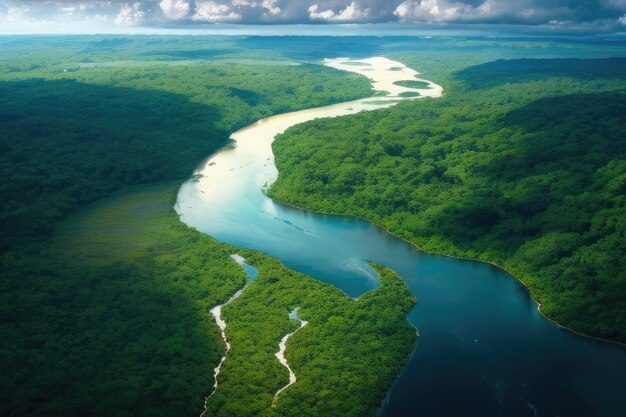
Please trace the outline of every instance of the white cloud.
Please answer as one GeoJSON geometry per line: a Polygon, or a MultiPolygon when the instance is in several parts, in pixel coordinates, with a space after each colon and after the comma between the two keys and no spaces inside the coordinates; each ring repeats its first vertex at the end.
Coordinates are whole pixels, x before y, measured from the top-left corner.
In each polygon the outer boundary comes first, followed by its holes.
{"type": "Polygon", "coordinates": [[[119,25],[132,26],[141,24],[143,21],[145,16],[145,12],[141,8],[141,2],[137,2],[132,5],[127,3],[123,5],[114,21],[115,24],[119,25]]]}
{"type": "Polygon", "coordinates": [[[190,5],[187,1],[183,0],[162,0],[159,4],[160,8],[164,14],[168,19],[179,20],[185,18],[189,13],[190,9],[190,5]]]}
{"type": "Polygon", "coordinates": [[[360,9],[356,2],[352,1],[346,8],[336,13],[331,9],[319,11],[319,6],[316,4],[311,5],[308,9],[309,16],[311,20],[321,20],[329,22],[352,22],[363,21],[367,19],[369,15],[369,9],[360,9]]]}
{"type": "Polygon", "coordinates": [[[617,8],[626,8],[626,0],[601,0],[601,2],[600,3],[606,6],[617,8]]]}
{"type": "Polygon", "coordinates": [[[67,27],[84,23],[85,27],[90,28],[89,23],[104,20],[117,23],[114,30],[123,30],[119,26],[143,26],[159,25],[166,21],[172,25],[179,24],[186,29],[193,27],[193,23],[207,23],[236,22],[248,24],[322,23],[335,24],[346,23],[418,22],[505,24],[543,25],[565,30],[582,28],[589,31],[600,31],[623,30],[626,26],[626,0],[0,0],[0,22],[6,22],[0,31],[10,26],[19,28],[19,23],[56,22],[67,27]]]}
{"type": "Polygon", "coordinates": [[[192,20],[212,23],[223,22],[233,22],[241,20],[241,14],[234,12],[228,5],[216,3],[212,1],[203,1],[197,0],[195,13],[192,17],[192,20]]]}
{"type": "Polygon", "coordinates": [[[4,15],[4,20],[11,22],[18,22],[25,19],[30,11],[29,7],[23,6],[9,6],[4,15]]]}
{"type": "Polygon", "coordinates": [[[112,7],[114,5],[110,2],[77,2],[73,1],[66,3],[55,3],[58,8],[58,11],[65,15],[72,16],[82,16],[88,14],[84,12],[92,10],[92,9],[112,7]]]}
{"type": "Polygon", "coordinates": [[[277,15],[281,13],[281,8],[276,5],[277,1],[278,0],[263,0],[261,4],[263,8],[265,8],[270,15],[277,15]]]}
{"type": "Polygon", "coordinates": [[[261,8],[266,10],[265,16],[270,15],[277,15],[281,13],[281,8],[275,3],[278,3],[278,0],[264,0],[260,1],[250,0],[232,0],[232,6],[241,9],[252,9],[261,8]]]}
{"type": "Polygon", "coordinates": [[[62,7],[59,9],[61,12],[70,16],[73,15],[77,8],[73,6],[70,6],[66,7],[62,7]]]}
{"type": "Polygon", "coordinates": [[[235,7],[257,7],[258,5],[256,1],[246,0],[232,0],[232,5],[235,7]]]}
{"type": "Polygon", "coordinates": [[[475,14],[478,9],[482,9],[483,14],[490,14],[492,7],[492,2],[488,1],[482,4],[477,9],[466,3],[458,2],[450,2],[447,0],[424,0],[420,1],[412,0],[407,0],[400,4],[393,13],[403,21],[434,21],[438,22],[445,21],[452,21],[468,17],[475,14]]]}
{"type": "Polygon", "coordinates": [[[517,0],[513,1],[501,0],[405,0],[396,7],[394,14],[400,21],[409,22],[484,23],[499,23],[537,25],[554,25],[550,22],[564,22],[565,27],[584,25],[611,27],[610,18],[612,14],[613,26],[626,7],[626,0],[589,0],[588,7],[576,7],[575,2],[571,2],[556,0],[517,0]],[[623,11],[617,13],[612,8],[617,8],[623,11]]]}

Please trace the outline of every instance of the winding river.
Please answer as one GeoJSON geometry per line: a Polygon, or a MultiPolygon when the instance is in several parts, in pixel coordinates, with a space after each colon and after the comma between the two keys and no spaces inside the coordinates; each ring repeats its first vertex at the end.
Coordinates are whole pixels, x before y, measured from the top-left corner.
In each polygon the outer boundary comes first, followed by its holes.
{"type": "Polygon", "coordinates": [[[297,332],[306,326],[308,322],[299,318],[297,314],[299,307],[298,307],[289,312],[289,318],[298,322],[299,322],[299,327],[294,331],[285,335],[281,340],[279,344],[279,351],[275,355],[281,364],[286,367],[289,373],[289,382],[275,393],[272,405],[274,407],[281,393],[283,392],[297,381],[297,377],[289,365],[287,360],[285,356],[286,346],[288,339],[297,332]]]}
{"type": "Polygon", "coordinates": [[[409,362],[385,400],[380,415],[397,417],[417,415],[439,417],[488,416],[555,416],[565,417],[626,416],[626,349],[620,346],[578,336],[545,320],[523,286],[509,274],[489,264],[421,253],[411,245],[368,222],[350,217],[324,215],[283,206],[269,199],[263,192],[277,177],[271,145],[275,136],[293,125],[322,117],[334,117],[388,107],[408,98],[406,92],[418,92],[421,97],[439,97],[443,88],[427,80],[428,88],[414,89],[394,85],[399,80],[419,80],[417,72],[399,63],[383,58],[356,60],[341,58],[324,61],[327,66],[368,76],[374,89],[388,94],[360,100],[269,117],[232,134],[234,142],[210,157],[191,180],[181,186],[176,206],[182,221],[198,230],[230,244],[261,251],[281,260],[286,266],[337,286],[354,297],[377,286],[378,277],[366,261],[372,261],[392,268],[402,276],[418,299],[418,304],[409,315],[410,322],[419,329],[420,336],[409,362]]]}
{"type": "MultiPolygon", "coordinates": [[[[219,375],[223,364],[227,357],[231,347],[226,335],[226,330],[227,324],[221,315],[222,309],[230,304],[240,297],[247,285],[235,293],[224,303],[211,308],[210,313],[213,317],[221,333],[221,336],[225,346],[225,351],[223,356],[214,371],[214,382],[211,393],[204,400],[203,411],[200,415],[200,417],[204,417],[208,409],[207,407],[209,399],[214,395],[219,385],[219,375]]],[[[246,259],[237,254],[232,254],[230,257],[245,270],[249,278],[248,283],[254,279],[258,273],[256,269],[246,263],[246,259]]]]}

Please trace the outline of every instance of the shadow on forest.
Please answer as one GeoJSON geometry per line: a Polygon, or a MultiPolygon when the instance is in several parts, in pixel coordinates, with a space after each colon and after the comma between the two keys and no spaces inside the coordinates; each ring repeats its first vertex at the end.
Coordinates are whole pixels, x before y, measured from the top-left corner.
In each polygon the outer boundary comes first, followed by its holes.
{"type": "Polygon", "coordinates": [[[221,116],[218,107],[192,103],[185,96],[157,91],[84,84],[70,80],[31,80],[0,83],[0,147],[2,154],[0,169],[3,179],[0,189],[2,208],[0,215],[0,253],[17,241],[23,241],[48,231],[50,225],[78,206],[94,201],[124,185],[152,182],[185,177],[192,172],[199,160],[226,142],[228,134],[217,129],[214,124],[221,116]]]}
{"type": "Polygon", "coordinates": [[[606,181],[597,172],[611,161],[626,155],[626,136],[623,129],[626,124],[626,94],[612,93],[576,94],[541,99],[506,114],[495,124],[500,131],[488,146],[489,156],[474,173],[481,185],[467,189],[463,204],[449,209],[438,221],[438,230],[462,247],[473,247],[477,239],[488,241],[497,237],[498,242],[508,242],[508,249],[515,250],[528,239],[551,231],[586,232],[589,228],[595,211],[616,196],[593,194],[586,196],[581,207],[573,196],[600,192],[606,185],[606,181]]]}
{"type": "Polygon", "coordinates": [[[524,59],[498,60],[466,68],[456,73],[456,77],[465,82],[473,89],[487,88],[509,83],[521,83],[536,80],[545,80],[556,77],[569,77],[590,80],[600,78],[617,79],[626,80],[626,58],[608,58],[604,59],[524,59]]]}
{"type": "Polygon", "coordinates": [[[133,187],[111,196],[73,214],[63,221],[47,243],[9,252],[0,263],[3,291],[0,295],[0,332],[5,348],[0,358],[0,392],[0,415],[79,416],[161,416],[200,415],[204,395],[210,390],[213,368],[219,360],[224,346],[207,310],[227,298],[243,282],[244,274],[228,257],[233,249],[206,243],[209,239],[191,231],[181,224],[172,209],[172,198],[178,187],[176,183],[133,187]]]}
{"type": "Polygon", "coordinates": [[[621,155],[626,155],[626,137],[621,134],[626,123],[626,95],[618,92],[602,92],[604,93],[578,94],[543,98],[518,109],[511,111],[499,120],[501,128],[516,127],[522,128],[524,133],[529,134],[528,140],[513,141],[511,150],[519,164],[506,171],[497,166],[488,168],[489,173],[503,175],[507,179],[519,179],[520,175],[532,168],[536,171],[541,167],[552,169],[567,170],[573,175],[577,175],[581,169],[588,169],[591,173],[609,161],[621,155]],[[581,158],[588,156],[590,165],[580,166],[581,158]]]}

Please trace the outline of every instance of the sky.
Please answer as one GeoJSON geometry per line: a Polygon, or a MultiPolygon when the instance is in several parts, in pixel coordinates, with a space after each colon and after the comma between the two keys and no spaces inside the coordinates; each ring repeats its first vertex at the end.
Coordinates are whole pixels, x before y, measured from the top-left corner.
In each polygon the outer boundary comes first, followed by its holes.
{"type": "Polygon", "coordinates": [[[554,33],[607,33],[626,32],[626,0],[138,0],[134,1],[120,0],[0,0],[0,33],[139,33],[190,32],[212,28],[248,25],[264,25],[273,27],[295,25],[314,25],[328,28],[360,25],[399,28],[415,27],[439,29],[452,28],[481,28],[516,27],[554,33]]]}

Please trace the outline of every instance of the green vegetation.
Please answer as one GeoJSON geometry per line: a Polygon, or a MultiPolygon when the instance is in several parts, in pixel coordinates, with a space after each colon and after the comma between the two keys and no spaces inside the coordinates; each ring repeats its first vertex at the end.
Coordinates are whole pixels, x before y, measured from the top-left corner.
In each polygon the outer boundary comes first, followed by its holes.
{"type": "Polygon", "coordinates": [[[128,189],[91,206],[61,223],[48,243],[7,252],[1,257],[2,290],[0,309],[2,339],[0,413],[4,415],[37,415],[152,416],[197,415],[213,383],[213,370],[223,353],[223,342],[208,310],[229,298],[246,280],[244,271],[228,257],[233,253],[243,254],[261,272],[240,299],[224,310],[232,349],[220,375],[220,388],[210,402],[210,415],[238,416],[275,415],[372,415],[412,349],[416,334],[405,319],[415,300],[399,276],[380,267],[382,287],[354,301],[338,289],[289,270],[271,258],[220,243],[184,226],[172,210],[177,184],[168,184],[128,189]],[[280,338],[294,326],[287,313],[297,305],[310,325],[289,342],[287,356],[300,381],[283,394],[276,409],[270,408],[274,392],[287,383],[287,372],[274,357],[280,338]]]}
{"type": "Polygon", "coordinates": [[[494,262],[508,269],[527,286],[547,316],[579,332],[626,342],[626,197],[626,103],[626,59],[605,60],[538,60],[496,61],[450,73],[432,68],[443,80],[433,79],[446,87],[446,97],[405,102],[388,110],[312,122],[291,128],[273,144],[280,177],[269,192],[271,196],[285,202],[325,212],[364,216],[427,251],[494,262]],[[513,67],[520,76],[512,82],[508,72],[513,67]]]}
{"type": "Polygon", "coordinates": [[[2,280],[0,336],[2,340],[0,414],[52,416],[90,415],[111,416],[142,415],[149,416],[196,415],[200,413],[203,399],[212,383],[213,368],[221,356],[223,348],[219,332],[207,310],[224,301],[244,283],[246,278],[244,271],[228,257],[234,249],[191,231],[177,219],[171,207],[177,186],[173,184],[132,189],[93,205],[61,224],[50,242],[4,253],[0,260],[2,280]]]}
{"type": "Polygon", "coordinates": [[[239,127],[270,114],[368,96],[371,87],[364,78],[315,65],[275,65],[268,61],[277,55],[242,51],[231,38],[228,51],[214,49],[220,42],[208,38],[164,40],[160,37],[0,38],[0,172],[4,178],[0,191],[3,203],[0,213],[0,337],[3,342],[0,357],[0,414],[10,416],[171,416],[198,415],[213,383],[213,370],[225,350],[218,329],[207,310],[229,298],[247,280],[244,272],[228,255],[241,252],[261,273],[238,302],[225,309],[233,351],[221,372],[220,389],[210,402],[211,415],[373,415],[414,345],[415,333],[405,319],[415,300],[398,276],[381,268],[381,288],[354,301],[337,289],[291,271],[270,258],[222,244],[182,225],[172,209],[177,184],[127,186],[190,176],[197,162],[227,142],[228,135],[239,127]],[[300,381],[284,393],[275,409],[270,406],[275,391],[287,383],[287,372],[274,357],[280,338],[294,326],[286,313],[297,304],[310,325],[288,344],[287,355],[300,381]],[[231,61],[211,62],[218,55],[231,61]],[[258,56],[266,61],[241,61],[258,56]],[[79,207],[97,201],[74,214],[79,207]]]}
{"type": "MultiPolygon", "coordinates": [[[[290,179],[321,199],[317,209],[364,214],[428,249],[498,261],[516,272],[544,302],[544,310],[565,323],[561,314],[570,313],[585,325],[597,317],[596,335],[623,328],[623,247],[614,241],[623,242],[623,135],[615,125],[623,112],[623,72],[606,73],[607,61],[594,63],[600,73],[562,69],[549,75],[532,60],[518,76],[506,78],[492,59],[528,54],[549,57],[623,53],[623,43],[575,42],[562,49],[559,41],[389,38],[250,37],[72,36],[0,37],[0,163],[2,208],[0,218],[0,414],[10,416],[170,416],[199,415],[224,346],[208,309],[223,302],[247,281],[244,272],[228,255],[242,253],[261,273],[236,302],[224,309],[232,349],[220,376],[220,387],[209,403],[209,416],[373,416],[412,348],[416,334],[404,319],[415,301],[398,275],[378,266],[382,286],[353,301],[338,289],[293,272],[267,256],[222,244],[182,225],[171,209],[177,184],[137,185],[189,176],[200,160],[226,143],[232,130],[270,114],[368,96],[371,88],[364,78],[306,63],[333,56],[386,54],[424,72],[446,87],[447,98],[403,104],[391,110],[302,126],[293,154],[284,149],[292,132],[277,143],[282,177],[274,192],[285,199],[290,179]],[[309,325],[290,339],[286,355],[298,379],[271,408],[274,392],[287,383],[287,372],[274,357],[280,338],[296,326],[287,313],[296,306],[309,325]],[[508,223],[499,228],[487,227],[481,211],[486,201],[495,212],[530,217],[505,240],[508,223]],[[566,98],[548,123],[538,119],[553,96],[586,92],[566,98]],[[320,144],[309,127],[337,128],[320,144]],[[600,135],[590,142],[585,130],[591,123],[601,126],[600,135]],[[524,145],[531,139],[555,145],[536,149],[524,145]],[[548,208],[533,215],[531,209],[544,207],[543,194],[550,197],[548,208]],[[581,101],[606,108],[602,112],[581,107],[581,101]],[[569,190],[582,190],[559,200],[555,193],[569,190]],[[548,178],[527,179],[525,168],[548,178]],[[313,181],[295,178],[308,169],[313,181]],[[553,282],[549,279],[562,271],[563,280],[553,282]],[[566,138],[572,133],[577,138],[572,147],[566,138]],[[582,267],[589,280],[578,279],[582,267]],[[311,161],[290,160],[292,154],[311,161]],[[453,77],[449,71],[468,69],[453,77]],[[489,74],[489,84],[479,74],[489,74]]],[[[314,204],[294,189],[289,191],[295,202],[314,204]]]]}
{"type": "Polygon", "coordinates": [[[0,186],[2,209],[0,213],[0,253],[14,244],[45,236],[53,223],[77,207],[94,201],[123,186],[188,177],[202,159],[226,143],[231,132],[262,117],[281,112],[353,99],[367,95],[370,89],[366,79],[317,65],[283,66],[260,65],[223,63],[200,63],[180,65],[148,65],[140,67],[99,67],[83,69],[71,65],[46,67],[35,66],[33,70],[11,71],[13,60],[0,61],[0,173],[4,180],[0,186]],[[74,68],[63,73],[64,66],[74,68]]]}
{"type": "Polygon", "coordinates": [[[253,416],[266,415],[289,416],[375,416],[389,387],[400,371],[413,348],[416,334],[405,318],[415,303],[414,297],[399,276],[385,268],[375,267],[381,275],[381,287],[365,294],[355,301],[336,288],[287,269],[278,262],[268,257],[240,250],[239,253],[260,270],[260,274],[246,289],[240,299],[225,309],[224,316],[228,324],[228,336],[233,348],[224,365],[220,388],[210,402],[209,416],[253,416]],[[283,336],[297,327],[297,322],[288,319],[288,314],[294,307],[301,307],[297,315],[310,323],[289,339],[286,356],[298,379],[296,383],[281,394],[275,409],[269,410],[275,392],[287,383],[288,372],[273,356],[278,350],[278,342],[283,336]]]}
{"type": "Polygon", "coordinates": [[[398,81],[394,82],[394,84],[400,86],[410,88],[421,89],[425,89],[429,88],[430,84],[429,83],[424,81],[410,80],[404,80],[402,81],[398,81]]]}

